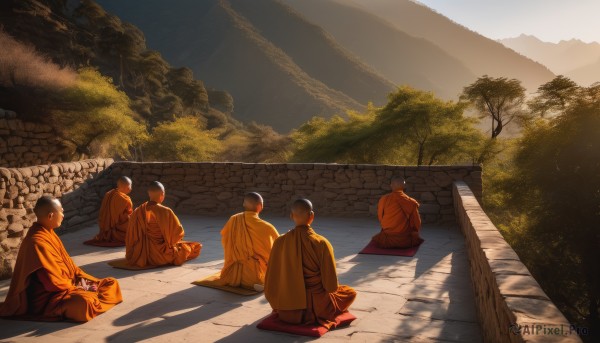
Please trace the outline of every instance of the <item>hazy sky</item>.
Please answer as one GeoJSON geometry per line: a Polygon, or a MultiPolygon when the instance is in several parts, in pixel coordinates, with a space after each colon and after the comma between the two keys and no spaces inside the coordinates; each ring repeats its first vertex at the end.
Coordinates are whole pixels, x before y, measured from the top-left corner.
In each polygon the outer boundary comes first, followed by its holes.
{"type": "Polygon", "coordinates": [[[438,12],[461,24],[490,38],[496,39],[514,37],[523,33],[533,35],[545,41],[556,42],[573,38],[577,38],[586,42],[595,41],[600,42],[600,0],[417,0],[434,9],[438,12]]]}

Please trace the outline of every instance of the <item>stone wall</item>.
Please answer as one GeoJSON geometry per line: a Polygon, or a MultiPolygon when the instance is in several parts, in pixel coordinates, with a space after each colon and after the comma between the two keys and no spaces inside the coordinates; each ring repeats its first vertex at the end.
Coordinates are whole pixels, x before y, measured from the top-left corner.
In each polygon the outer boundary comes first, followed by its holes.
{"type": "Polygon", "coordinates": [[[0,165],[4,167],[19,167],[43,164],[48,164],[66,161],[70,160],[73,149],[66,144],[55,134],[50,126],[39,123],[21,121],[15,112],[0,109],[0,165]]]}
{"type": "Polygon", "coordinates": [[[99,203],[99,199],[93,198],[93,193],[87,192],[90,184],[86,181],[95,177],[112,163],[112,159],[99,159],[49,165],[42,165],[23,168],[0,168],[0,197],[2,205],[0,209],[0,279],[10,277],[21,241],[35,218],[32,210],[35,203],[42,195],[51,195],[61,198],[65,212],[65,219],[63,226],[73,228],[96,220],[99,203]]]}
{"type": "Polygon", "coordinates": [[[299,197],[306,197],[312,200],[318,215],[342,216],[362,216],[375,215],[377,203],[381,195],[389,192],[389,180],[394,175],[405,176],[408,185],[407,193],[421,202],[420,211],[424,222],[455,222],[452,195],[452,182],[459,180],[465,181],[481,195],[481,166],[447,166],[413,167],[377,165],[316,164],[255,164],[233,163],[152,163],[116,162],[94,182],[93,187],[99,196],[114,187],[117,178],[122,175],[130,176],[133,181],[132,199],[136,205],[147,200],[146,187],[150,181],[158,180],[166,186],[167,196],[165,204],[173,208],[177,213],[207,215],[230,215],[241,208],[243,193],[257,190],[265,199],[265,214],[287,215],[291,201],[299,197]]]}
{"type": "Polygon", "coordinates": [[[485,342],[582,342],[575,333],[571,333],[568,321],[547,296],[514,251],[508,244],[484,212],[475,196],[467,184],[463,182],[456,182],[453,188],[455,209],[459,225],[464,235],[470,264],[471,277],[475,292],[475,300],[485,342]],[[516,332],[520,325],[521,334],[516,332]],[[553,330],[560,330],[559,335],[553,330]]]}

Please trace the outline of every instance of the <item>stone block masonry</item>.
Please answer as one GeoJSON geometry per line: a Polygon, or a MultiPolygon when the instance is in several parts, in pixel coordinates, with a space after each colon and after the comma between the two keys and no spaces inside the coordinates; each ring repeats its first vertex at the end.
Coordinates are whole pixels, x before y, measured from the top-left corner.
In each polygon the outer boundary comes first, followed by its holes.
{"type": "Polygon", "coordinates": [[[96,220],[99,204],[98,195],[88,191],[89,185],[88,181],[94,178],[113,162],[112,159],[99,159],[49,165],[43,165],[20,168],[0,168],[0,199],[1,203],[0,212],[0,279],[10,277],[21,242],[35,218],[33,210],[36,201],[43,195],[52,195],[61,199],[65,212],[65,219],[63,226],[73,228],[96,220]],[[91,204],[86,206],[79,206],[82,204],[91,204]]]}
{"type": "Polygon", "coordinates": [[[27,122],[20,120],[15,112],[0,109],[0,166],[5,167],[21,167],[42,164],[55,163],[69,160],[73,152],[73,148],[66,144],[59,138],[50,126],[41,123],[27,122]]]}
{"type": "Polygon", "coordinates": [[[453,189],[455,206],[458,222],[465,239],[474,291],[476,307],[481,325],[484,342],[582,342],[564,316],[546,294],[482,209],[475,195],[465,182],[456,182],[453,189]]]}

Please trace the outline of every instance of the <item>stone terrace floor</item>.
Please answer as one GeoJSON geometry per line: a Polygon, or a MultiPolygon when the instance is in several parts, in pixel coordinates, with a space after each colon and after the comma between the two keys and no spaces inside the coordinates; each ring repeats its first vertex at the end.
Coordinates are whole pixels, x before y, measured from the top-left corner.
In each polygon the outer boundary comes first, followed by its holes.
{"type": "MultiPolygon", "coordinates": [[[[85,324],[28,322],[0,320],[0,341],[73,342],[133,342],[138,341],[183,342],[301,342],[313,339],[264,331],[256,329],[256,324],[272,310],[263,295],[245,297],[190,284],[191,282],[219,271],[224,261],[219,232],[227,218],[207,218],[196,216],[180,216],[186,232],[186,240],[198,240],[203,243],[202,256],[179,267],[171,267],[142,271],[130,271],[115,269],[107,265],[108,261],[124,256],[124,248],[102,248],[87,246],[80,243],[92,237],[98,229],[94,226],[60,236],[77,265],[96,277],[114,276],[119,280],[124,298],[123,303],[85,324]]],[[[481,330],[476,318],[474,300],[463,237],[457,228],[427,225],[423,228],[422,235],[426,240],[414,257],[360,255],[356,254],[378,230],[377,220],[366,218],[317,218],[314,224],[315,230],[329,239],[335,250],[340,284],[352,285],[359,293],[350,311],[359,318],[348,327],[329,332],[319,340],[326,342],[381,342],[388,341],[411,342],[481,342],[481,330]]],[[[291,221],[286,218],[265,216],[284,234],[291,227],[291,221]]],[[[4,299],[8,290],[9,280],[0,281],[0,300],[4,299]]]]}

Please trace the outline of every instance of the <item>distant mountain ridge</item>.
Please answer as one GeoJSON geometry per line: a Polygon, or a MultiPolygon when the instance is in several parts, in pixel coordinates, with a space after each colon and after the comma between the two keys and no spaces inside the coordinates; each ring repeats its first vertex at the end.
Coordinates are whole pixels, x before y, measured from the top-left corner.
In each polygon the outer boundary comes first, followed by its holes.
{"type": "Polygon", "coordinates": [[[477,76],[485,74],[496,77],[500,76],[519,79],[530,92],[535,90],[542,84],[552,79],[555,75],[545,66],[519,54],[499,43],[469,29],[453,21],[424,5],[412,0],[350,0],[342,2],[353,2],[368,11],[379,16],[411,36],[423,38],[433,43],[462,62],[477,76]]]}
{"type": "Polygon", "coordinates": [[[187,65],[207,83],[227,90],[232,94],[236,105],[234,113],[239,119],[267,124],[281,131],[286,131],[298,126],[315,115],[343,114],[347,109],[361,109],[369,101],[381,104],[385,101],[387,94],[394,89],[394,84],[351,55],[320,28],[310,23],[288,7],[276,0],[208,0],[204,1],[180,0],[177,7],[162,0],[131,0],[126,2],[114,0],[100,0],[101,4],[109,11],[141,28],[148,38],[148,45],[161,51],[167,60],[176,65],[187,65]]]}
{"type": "Polygon", "coordinates": [[[566,41],[564,40],[557,43],[545,42],[534,36],[523,34],[517,37],[502,39],[499,42],[521,54],[546,65],[557,74],[562,74],[585,86],[600,81],[600,43],[596,42],[586,43],[580,40],[574,39],[566,41]]]}

